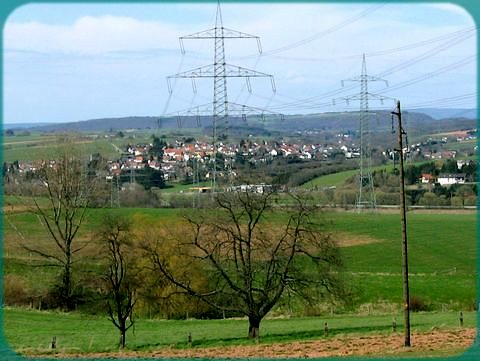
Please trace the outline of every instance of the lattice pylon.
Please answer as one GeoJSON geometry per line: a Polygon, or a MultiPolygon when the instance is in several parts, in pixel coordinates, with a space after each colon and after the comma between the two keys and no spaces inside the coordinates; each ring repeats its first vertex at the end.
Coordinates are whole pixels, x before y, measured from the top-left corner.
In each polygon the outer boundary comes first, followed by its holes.
{"type": "MultiPolygon", "coordinates": [[[[180,44],[182,52],[184,53],[183,40],[188,39],[214,39],[214,64],[201,67],[167,77],[167,82],[170,94],[172,92],[172,88],[170,84],[170,79],[175,78],[213,78],[214,87],[212,117],[213,115],[212,128],[213,158],[212,187],[214,192],[216,187],[217,159],[217,142],[219,129],[223,129],[225,133],[228,128],[228,118],[231,108],[236,112],[240,109],[242,109],[241,115],[242,117],[255,111],[261,113],[273,114],[274,113],[262,109],[231,103],[228,102],[227,90],[227,77],[246,78],[248,91],[251,91],[250,80],[251,77],[269,77],[272,85],[272,91],[276,91],[272,75],[263,73],[233,65],[227,64],[225,60],[225,39],[256,39],[259,52],[261,53],[261,46],[259,37],[223,27],[223,23],[220,3],[218,0],[216,14],[215,27],[186,36],[180,37],[180,44]]],[[[198,109],[198,107],[192,107],[192,109],[198,109]]],[[[186,110],[187,113],[192,110],[186,110]]]]}
{"type": "Polygon", "coordinates": [[[215,37],[214,42],[215,46],[214,57],[214,83],[213,106],[213,135],[212,139],[213,147],[213,182],[214,186],[213,188],[215,191],[217,167],[217,146],[216,142],[217,136],[217,126],[221,124],[226,127],[228,123],[228,110],[227,87],[226,68],[225,55],[224,36],[223,23],[220,5],[218,1],[215,26],[215,37]]]}
{"type": "Polygon", "coordinates": [[[357,193],[355,206],[358,210],[367,209],[376,209],[376,201],[372,171],[372,158],[369,119],[369,98],[379,99],[383,102],[383,97],[377,95],[369,92],[368,87],[368,82],[383,81],[388,87],[388,81],[368,75],[366,65],[365,54],[363,54],[361,75],[345,81],[355,81],[360,82],[360,93],[344,99],[348,100],[359,100],[360,104],[359,129],[360,142],[359,151],[359,172],[357,178],[357,193]]]}

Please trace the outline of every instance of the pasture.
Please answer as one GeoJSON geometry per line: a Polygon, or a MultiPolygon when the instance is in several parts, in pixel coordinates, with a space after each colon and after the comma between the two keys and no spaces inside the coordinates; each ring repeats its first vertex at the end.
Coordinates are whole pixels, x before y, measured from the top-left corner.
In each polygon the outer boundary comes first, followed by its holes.
{"type": "MultiPolygon", "coordinates": [[[[53,336],[57,337],[57,352],[66,353],[84,353],[111,352],[117,350],[118,334],[105,316],[89,316],[76,313],[67,314],[63,313],[6,308],[5,313],[5,329],[6,339],[13,349],[23,354],[43,355],[52,353],[50,345],[53,336]]],[[[138,318],[134,331],[129,331],[127,338],[128,350],[150,351],[165,347],[179,349],[189,348],[188,335],[191,334],[193,353],[201,348],[217,346],[251,345],[255,342],[246,338],[248,323],[246,319],[204,320],[163,320],[138,318]]],[[[330,315],[322,317],[274,318],[263,320],[261,327],[261,344],[268,344],[307,340],[333,339],[339,336],[365,336],[373,334],[385,336],[402,333],[402,314],[397,313],[386,315],[330,315]],[[393,319],[397,322],[397,330],[392,329],[393,319]],[[325,321],[329,327],[325,335],[325,321]]],[[[426,332],[433,328],[438,330],[459,329],[459,317],[457,312],[440,312],[436,313],[412,313],[412,332],[426,332]]],[[[475,312],[464,312],[464,327],[475,327],[475,312]]]]}
{"type": "MultiPolygon", "coordinates": [[[[426,310],[471,310],[475,304],[476,228],[476,214],[467,212],[426,213],[419,211],[408,212],[409,258],[411,294],[421,301],[426,310]]],[[[353,296],[352,310],[368,306],[374,308],[384,304],[400,306],[402,294],[401,261],[401,231],[399,214],[390,212],[371,214],[362,214],[340,211],[327,211],[319,216],[324,228],[339,245],[344,262],[343,273],[351,285],[353,296]]],[[[26,212],[6,212],[4,223],[5,238],[4,247],[4,266],[6,275],[15,275],[21,278],[28,288],[45,289],[54,281],[55,268],[39,267],[41,260],[21,247],[22,242],[28,246],[37,245],[49,248],[53,244],[35,216],[26,212]]],[[[129,216],[149,217],[151,222],[162,221],[172,222],[194,210],[188,209],[121,208],[117,209],[90,209],[87,221],[79,236],[81,240],[89,242],[105,214],[119,214],[129,216]]],[[[91,243],[78,257],[78,268],[97,267],[99,260],[96,243],[91,243]]],[[[269,222],[281,223],[284,217],[280,211],[269,217],[269,222]]],[[[295,310],[301,314],[309,313],[301,304],[295,310]]]]}
{"type": "MultiPolygon", "coordinates": [[[[400,217],[397,211],[360,214],[342,210],[330,210],[319,213],[318,219],[326,232],[338,243],[344,262],[342,276],[351,292],[349,301],[309,305],[295,297],[290,303],[280,302],[261,324],[261,345],[285,344],[293,342],[339,342],[345,338],[364,339],[368,337],[380,337],[384,339],[401,336],[403,319],[402,314],[401,240],[400,217]],[[325,333],[325,322],[329,329],[325,333]]],[[[415,334],[433,332],[461,332],[475,328],[476,266],[476,213],[466,211],[410,211],[408,215],[409,229],[410,281],[411,295],[417,310],[429,312],[411,312],[412,330],[415,334]],[[459,325],[459,311],[463,311],[464,329],[459,325]]],[[[13,349],[25,355],[53,355],[51,340],[55,335],[57,342],[57,351],[60,355],[95,353],[110,355],[117,352],[118,332],[102,312],[82,309],[68,313],[36,310],[37,304],[30,308],[6,307],[4,314],[6,339],[13,349]]],[[[159,319],[145,311],[136,315],[136,326],[127,333],[127,352],[156,352],[160,350],[184,350],[191,355],[211,347],[249,347],[254,345],[246,336],[249,322],[244,318],[209,320],[192,319],[174,320],[159,319]],[[191,345],[187,342],[189,333],[193,336],[191,345]]],[[[4,268],[7,287],[20,287],[35,295],[45,294],[55,281],[58,270],[53,267],[41,267],[43,260],[26,251],[21,244],[51,247],[52,242],[34,215],[26,211],[31,199],[27,198],[7,197],[4,221],[4,268]]],[[[89,242],[106,214],[126,215],[134,219],[147,217],[150,222],[177,222],[183,215],[198,211],[190,209],[127,208],[102,209],[90,209],[87,220],[78,240],[89,242]]],[[[93,242],[77,256],[76,269],[98,274],[101,261],[97,243],[93,242]]],[[[422,349],[421,355],[441,355],[461,352],[463,346],[458,345],[422,349]]],[[[284,211],[278,210],[266,219],[270,224],[281,224],[286,218],[284,211]]]]}
{"type": "MultiPolygon", "coordinates": [[[[4,161],[9,162],[17,161],[22,162],[32,162],[47,159],[52,159],[56,158],[59,150],[59,135],[34,134],[29,136],[18,136],[5,138],[3,144],[3,155],[4,161]]],[[[107,139],[100,136],[91,137],[87,135],[76,135],[78,136],[68,138],[68,140],[75,148],[79,154],[90,154],[99,153],[107,159],[112,159],[119,155],[117,147],[125,142],[118,139],[107,139]]]]}

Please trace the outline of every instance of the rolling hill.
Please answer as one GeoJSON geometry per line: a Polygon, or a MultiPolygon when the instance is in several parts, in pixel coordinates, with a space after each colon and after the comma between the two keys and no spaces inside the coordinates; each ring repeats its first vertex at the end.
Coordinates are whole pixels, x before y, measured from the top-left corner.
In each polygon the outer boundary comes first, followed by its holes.
{"type": "MultiPolygon", "coordinates": [[[[228,117],[228,124],[217,124],[217,129],[228,128],[229,133],[242,134],[268,135],[274,133],[286,133],[308,131],[323,131],[356,132],[358,128],[359,112],[329,112],[324,113],[301,115],[288,115],[282,118],[270,115],[263,118],[250,116],[246,120],[239,117],[228,117]]],[[[70,131],[85,132],[111,131],[127,129],[155,129],[202,128],[207,135],[211,133],[212,116],[202,116],[198,118],[194,116],[173,117],[135,116],[130,117],[94,119],[64,123],[52,123],[27,127],[23,125],[4,125],[4,129],[26,129],[43,132],[66,132],[70,131]]],[[[404,111],[403,117],[408,127],[418,131],[429,133],[457,129],[466,129],[476,127],[476,119],[454,118],[436,119],[424,113],[404,111]]],[[[391,130],[391,120],[390,111],[380,110],[371,113],[370,120],[370,127],[375,132],[384,132],[391,130]]]]}

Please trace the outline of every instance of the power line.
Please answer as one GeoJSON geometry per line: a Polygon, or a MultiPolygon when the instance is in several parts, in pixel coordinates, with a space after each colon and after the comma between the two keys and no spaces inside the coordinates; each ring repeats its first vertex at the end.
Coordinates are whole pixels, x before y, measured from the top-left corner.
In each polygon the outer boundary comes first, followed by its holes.
{"type": "MultiPolygon", "coordinates": [[[[428,58],[454,46],[467,39],[475,35],[471,28],[469,28],[463,31],[457,33],[463,36],[456,36],[457,32],[453,33],[455,36],[447,41],[413,58],[398,64],[376,75],[378,77],[382,77],[393,74],[401,70],[403,70],[416,64],[428,58]]],[[[276,109],[278,110],[290,107],[300,106],[306,103],[316,104],[313,102],[331,97],[335,95],[340,94],[346,90],[350,90],[355,88],[355,86],[351,86],[350,88],[343,88],[337,89],[318,95],[303,99],[299,99],[289,103],[286,103],[271,107],[271,109],[276,109]]],[[[327,105],[329,103],[325,103],[320,105],[323,106],[327,105]]],[[[398,83],[397,87],[401,85],[398,83]]]]}
{"type": "Polygon", "coordinates": [[[474,61],[477,55],[473,54],[459,61],[440,68],[435,71],[427,73],[415,78],[399,83],[392,87],[383,89],[379,91],[383,93],[409,86],[416,83],[432,78],[449,71],[458,68],[467,64],[474,61]]]}
{"type": "MultiPolygon", "coordinates": [[[[380,4],[371,6],[354,16],[320,32],[314,34],[308,37],[290,44],[282,46],[278,48],[267,51],[262,52],[262,56],[268,56],[276,54],[296,48],[305,45],[341,29],[348,26],[357,21],[369,15],[373,12],[378,10],[387,4],[380,4]]],[[[249,59],[257,55],[248,55],[235,58],[237,59],[249,59]]]]}
{"type": "MultiPolygon", "coordinates": [[[[379,56],[389,55],[398,52],[405,51],[428,45],[433,44],[439,41],[448,39],[458,41],[463,41],[474,35],[476,31],[476,27],[471,27],[464,29],[450,33],[413,43],[408,44],[401,46],[388,49],[364,53],[368,58],[379,56]]],[[[310,57],[281,56],[275,55],[270,56],[273,58],[284,60],[295,61],[318,62],[319,61],[335,61],[339,59],[355,59],[362,55],[356,54],[351,55],[337,56],[328,58],[310,57]]]]}
{"type": "Polygon", "coordinates": [[[476,93],[469,93],[460,95],[457,96],[441,98],[414,104],[408,106],[408,110],[422,108],[427,106],[442,105],[448,105],[460,102],[461,103],[465,101],[471,101],[476,99],[477,95],[476,93]]]}

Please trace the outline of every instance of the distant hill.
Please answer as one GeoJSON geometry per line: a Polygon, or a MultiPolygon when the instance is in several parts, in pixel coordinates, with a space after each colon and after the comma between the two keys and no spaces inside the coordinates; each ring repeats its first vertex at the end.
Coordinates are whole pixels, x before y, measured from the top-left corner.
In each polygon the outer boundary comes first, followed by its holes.
{"type": "MultiPolygon", "coordinates": [[[[226,127],[229,133],[234,133],[238,135],[247,134],[264,135],[282,133],[289,133],[309,130],[314,131],[357,132],[359,124],[359,112],[329,112],[316,114],[300,115],[288,115],[283,118],[271,116],[259,117],[249,117],[245,120],[240,117],[228,117],[228,124],[217,124],[217,129],[221,132],[226,127]]],[[[44,125],[37,124],[28,129],[47,132],[84,131],[90,132],[123,130],[128,129],[154,129],[202,128],[206,134],[210,134],[212,126],[212,116],[202,116],[198,118],[193,116],[181,117],[167,117],[163,118],[148,116],[134,116],[131,117],[94,119],[60,124],[52,123],[44,125]]],[[[403,118],[407,126],[421,132],[430,132],[472,128],[476,126],[476,121],[472,119],[460,118],[445,118],[437,119],[424,113],[404,111],[403,118]]],[[[370,128],[375,132],[383,132],[391,130],[391,116],[390,111],[380,110],[370,113],[370,128]]]]}
{"type": "Polygon", "coordinates": [[[415,109],[415,112],[423,113],[437,120],[442,119],[452,118],[456,118],[477,119],[477,113],[476,109],[468,109],[460,108],[454,109],[432,108],[423,108],[419,109],[415,109]]]}
{"type": "Polygon", "coordinates": [[[44,122],[46,123],[3,123],[2,126],[4,130],[9,130],[7,129],[14,130],[27,129],[40,126],[44,126],[52,124],[53,123],[48,123],[44,122]]]}

